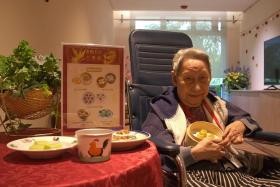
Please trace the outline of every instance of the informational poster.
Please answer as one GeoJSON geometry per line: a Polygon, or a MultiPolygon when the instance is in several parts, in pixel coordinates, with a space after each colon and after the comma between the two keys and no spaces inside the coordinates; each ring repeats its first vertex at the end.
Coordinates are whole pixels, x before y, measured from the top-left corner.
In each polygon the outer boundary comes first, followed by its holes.
{"type": "Polygon", "coordinates": [[[63,84],[62,89],[62,132],[72,132],[75,130],[83,128],[93,128],[98,127],[115,129],[113,128],[122,128],[124,124],[124,68],[123,57],[124,49],[121,47],[87,44],[63,44],[63,63],[62,80],[63,84]]]}

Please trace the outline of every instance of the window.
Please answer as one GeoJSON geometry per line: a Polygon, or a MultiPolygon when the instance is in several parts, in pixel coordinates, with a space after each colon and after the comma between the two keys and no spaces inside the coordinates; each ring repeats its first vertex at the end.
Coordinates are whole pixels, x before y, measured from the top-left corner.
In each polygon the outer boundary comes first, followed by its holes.
{"type": "Polygon", "coordinates": [[[161,22],[159,21],[136,21],[135,24],[135,29],[144,29],[159,30],[161,27],[161,22]]]}
{"type": "Polygon", "coordinates": [[[212,77],[219,78],[225,77],[224,76],[225,62],[226,61],[222,59],[225,58],[222,54],[222,46],[224,41],[221,40],[223,40],[222,36],[218,35],[197,35],[193,37],[192,38],[194,47],[202,49],[209,54],[212,70],[212,77]]]}
{"type": "Polygon", "coordinates": [[[187,30],[191,30],[191,22],[183,21],[167,21],[166,24],[166,30],[178,30],[182,31],[187,30]]]}
{"type": "Polygon", "coordinates": [[[193,42],[193,46],[196,48],[199,48],[207,52],[210,57],[211,64],[212,70],[212,78],[224,78],[224,70],[226,66],[226,51],[225,38],[226,28],[221,22],[207,21],[181,21],[161,20],[159,21],[135,20],[135,29],[150,29],[176,31],[183,32],[190,36],[193,42]]]}
{"type": "Polygon", "coordinates": [[[209,21],[197,21],[195,25],[196,26],[196,30],[200,30],[211,31],[212,27],[212,23],[209,21]]]}

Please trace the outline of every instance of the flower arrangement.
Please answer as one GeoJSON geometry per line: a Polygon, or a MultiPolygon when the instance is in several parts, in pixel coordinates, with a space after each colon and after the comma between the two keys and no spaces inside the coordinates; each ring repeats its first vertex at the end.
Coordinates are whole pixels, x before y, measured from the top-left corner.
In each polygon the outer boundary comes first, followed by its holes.
{"type": "Polygon", "coordinates": [[[248,88],[249,84],[250,84],[249,77],[249,68],[247,68],[243,66],[243,68],[239,67],[233,67],[229,68],[224,71],[225,75],[223,82],[228,91],[233,90],[238,90],[246,88],[248,88]]]}

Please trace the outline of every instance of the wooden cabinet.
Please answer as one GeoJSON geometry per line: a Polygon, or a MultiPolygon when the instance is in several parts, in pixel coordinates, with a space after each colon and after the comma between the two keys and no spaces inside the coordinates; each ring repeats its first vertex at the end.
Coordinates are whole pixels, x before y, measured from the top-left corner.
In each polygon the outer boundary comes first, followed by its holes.
{"type": "Polygon", "coordinates": [[[231,91],[230,101],[244,110],[250,113],[253,118],[257,121],[258,121],[261,126],[265,131],[269,131],[280,132],[280,90],[275,90],[253,91],[245,91],[241,90],[243,91],[231,91]]]}

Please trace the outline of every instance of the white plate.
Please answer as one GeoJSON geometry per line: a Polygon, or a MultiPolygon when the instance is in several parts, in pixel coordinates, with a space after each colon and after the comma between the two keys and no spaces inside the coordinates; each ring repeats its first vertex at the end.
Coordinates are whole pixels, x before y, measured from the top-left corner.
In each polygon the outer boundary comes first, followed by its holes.
{"type": "Polygon", "coordinates": [[[148,139],[149,139],[151,135],[149,133],[145,132],[143,132],[129,131],[129,135],[133,135],[136,136],[136,139],[124,140],[112,140],[112,150],[114,151],[118,151],[129,150],[137,147],[143,143],[148,139]]]}
{"type": "Polygon", "coordinates": [[[26,155],[27,156],[34,159],[43,159],[54,158],[60,155],[66,151],[67,149],[75,147],[77,145],[77,141],[76,138],[72,137],[62,136],[42,136],[38,137],[33,137],[20,139],[12,141],[7,144],[7,147],[13,150],[20,151],[26,155]],[[31,145],[33,145],[35,141],[54,141],[55,139],[62,144],[62,147],[60,148],[45,150],[31,150],[29,149],[31,145]]]}

